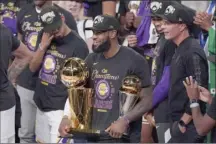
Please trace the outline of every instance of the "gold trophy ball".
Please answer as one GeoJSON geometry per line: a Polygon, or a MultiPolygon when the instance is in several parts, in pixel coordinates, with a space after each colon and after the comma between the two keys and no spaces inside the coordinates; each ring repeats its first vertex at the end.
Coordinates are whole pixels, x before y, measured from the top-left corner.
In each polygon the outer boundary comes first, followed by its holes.
{"type": "Polygon", "coordinates": [[[123,80],[122,85],[120,89],[121,92],[124,93],[132,95],[138,95],[139,91],[140,93],[141,87],[141,82],[140,80],[137,76],[133,75],[129,75],[131,76],[126,76],[123,80]]]}
{"type": "Polygon", "coordinates": [[[77,88],[85,85],[86,81],[88,77],[88,70],[86,65],[84,61],[85,60],[83,60],[79,58],[73,57],[74,58],[70,58],[65,61],[61,69],[60,74],[61,80],[64,85],[69,88],[77,88]]]}

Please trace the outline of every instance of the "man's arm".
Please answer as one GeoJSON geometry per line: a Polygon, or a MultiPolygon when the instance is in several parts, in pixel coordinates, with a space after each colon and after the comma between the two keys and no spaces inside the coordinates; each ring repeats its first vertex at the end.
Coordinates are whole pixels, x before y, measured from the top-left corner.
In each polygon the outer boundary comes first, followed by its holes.
{"type": "Polygon", "coordinates": [[[14,61],[13,62],[10,66],[8,70],[8,77],[10,81],[15,82],[17,77],[18,77],[23,70],[28,64],[30,61],[32,57],[32,54],[25,45],[21,42],[20,41],[20,46],[12,53],[15,57],[14,61]]]}
{"type": "Polygon", "coordinates": [[[70,110],[69,97],[66,101],[64,109],[64,117],[67,117],[69,120],[71,117],[71,111],[70,110]]]}
{"type": "Polygon", "coordinates": [[[35,53],[32,60],[31,61],[29,65],[29,68],[31,72],[34,72],[38,71],[38,70],[40,67],[42,63],[44,55],[46,52],[46,47],[41,45],[40,45],[36,52],[35,53]]]}
{"type": "MultiPolygon", "coordinates": [[[[194,107],[196,108],[192,108],[192,115],[195,126],[197,131],[199,135],[203,136],[207,135],[214,126],[216,126],[216,120],[215,120],[212,118],[207,114],[206,114],[203,116],[201,112],[200,107],[194,107]]],[[[216,112],[215,110],[215,114],[216,116],[216,112]]]]}
{"type": "Polygon", "coordinates": [[[151,110],[152,106],[152,88],[150,85],[149,87],[143,88],[142,89],[140,93],[140,97],[141,99],[133,109],[134,110],[132,110],[126,115],[125,115],[127,119],[131,122],[137,120],[139,118],[145,113],[151,110]]]}
{"type": "Polygon", "coordinates": [[[188,76],[184,82],[183,80],[183,83],[186,89],[188,98],[191,100],[196,100],[201,99],[205,101],[206,102],[210,102],[210,106],[206,114],[203,116],[201,112],[199,104],[197,102],[190,104],[190,108],[192,109],[192,113],[193,121],[195,125],[197,131],[199,135],[204,136],[215,126],[216,122],[216,98],[213,99],[213,101],[209,91],[206,89],[202,87],[198,86],[198,84],[196,80],[195,82],[192,76],[189,77],[188,76]]]}
{"type": "Polygon", "coordinates": [[[71,127],[71,120],[70,120],[72,115],[71,114],[69,100],[68,98],[65,104],[64,111],[64,116],[63,116],[60,124],[59,127],[58,132],[59,130],[60,135],[64,137],[65,136],[67,136],[69,131],[71,127]]]}
{"type": "Polygon", "coordinates": [[[51,34],[45,33],[44,33],[42,37],[41,43],[40,43],[38,48],[34,55],[34,56],[29,65],[29,67],[30,71],[34,72],[38,71],[38,70],[40,67],[42,63],[45,52],[46,54],[47,49],[49,46],[53,38],[54,37],[49,35],[51,34]]]}

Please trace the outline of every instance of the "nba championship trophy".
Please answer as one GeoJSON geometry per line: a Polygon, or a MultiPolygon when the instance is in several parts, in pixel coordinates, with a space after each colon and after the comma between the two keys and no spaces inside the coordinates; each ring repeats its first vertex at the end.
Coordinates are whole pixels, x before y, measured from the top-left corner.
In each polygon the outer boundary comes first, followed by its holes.
{"type": "Polygon", "coordinates": [[[92,127],[92,108],[93,110],[92,104],[94,92],[94,90],[90,88],[84,88],[85,83],[86,84],[89,74],[88,68],[83,60],[79,58],[68,58],[62,66],[60,74],[62,83],[68,88],[68,95],[70,107],[71,117],[70,119],[71,123],[71,127],[69,132],[70,136],[67,136],[74,139],[79,138],[86,138],[89,136],[100,134],[100,130],[94,130],[90,127],[92,127]]]}
{"type": "MultiPolygon", "coordinates": [[[[123,80],[122,86],[121,86],[119,94],[119,103],[120,117],[124,116],[125,115],[132,110],[138,101],[140,97],[139,98],[139,94],[141,90],[141,83],[140,79],[137,76],[133,75],[129,75],[131,76],[126,76],[123,80]]],[[[127,132],[124,134],[127,135],[127,132]]]]}

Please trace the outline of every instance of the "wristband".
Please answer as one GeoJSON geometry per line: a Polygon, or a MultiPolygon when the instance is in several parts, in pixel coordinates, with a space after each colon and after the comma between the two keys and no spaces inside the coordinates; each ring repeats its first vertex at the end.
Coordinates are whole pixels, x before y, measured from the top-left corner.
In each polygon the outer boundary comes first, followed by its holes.
{"type": "Polygon", "coordinates": [[[199,103],[191,103],[190,105],[190,109],[191,108],[199,107],[199,103]]]}
{"type": "Polygon", "coordinates": [[[191,99],[190,102],[190,104],[194,103],[198,103],[198,100],[196,99],[191,99]]]}

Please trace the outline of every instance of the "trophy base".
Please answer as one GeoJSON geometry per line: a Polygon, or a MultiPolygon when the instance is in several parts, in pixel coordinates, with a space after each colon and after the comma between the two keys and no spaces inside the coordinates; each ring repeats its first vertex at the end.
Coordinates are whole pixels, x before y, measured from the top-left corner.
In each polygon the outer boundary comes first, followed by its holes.
{"type": "Polygon", "coordinates": [[[66,138],[79,139],[88,139],[92,138],[90,139],[94,138],[98,138],[100,136],[101,132],[100,130],[80,130],[70,129],[69,133],[68,131],[69,135],[65,137],[68,137],[66,138]]]}
{"type": "MultiPolygon", "coordinates": [[[[98,130],[76,130],[72,129],[67,133],[70,133],[66,136],[62,137],[60,135],[60,138],[76,139],[81,139],[84,140],[82,139],[89,141],[95,141],[115,139],[116,138],[113,138],[110,136],[109,135],[107,132],[98,130]]],[[[122,138],[124,139],[128,139],[129,141],[129,136],[127,134],[123,134],[122,138]]]]}

